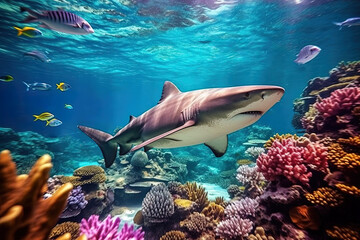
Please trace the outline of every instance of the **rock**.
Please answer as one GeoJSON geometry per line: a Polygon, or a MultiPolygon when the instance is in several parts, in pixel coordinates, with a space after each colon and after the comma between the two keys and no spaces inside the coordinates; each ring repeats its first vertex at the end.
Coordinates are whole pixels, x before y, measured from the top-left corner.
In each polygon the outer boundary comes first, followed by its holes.
{"type": "Polygon", "coordinates": [[[147,154],[145,152],[141,151],[137,151],[133,156],[131,159],[131,165],[135,167],[143,168],[147,164],[149,160],[147,154]]]}

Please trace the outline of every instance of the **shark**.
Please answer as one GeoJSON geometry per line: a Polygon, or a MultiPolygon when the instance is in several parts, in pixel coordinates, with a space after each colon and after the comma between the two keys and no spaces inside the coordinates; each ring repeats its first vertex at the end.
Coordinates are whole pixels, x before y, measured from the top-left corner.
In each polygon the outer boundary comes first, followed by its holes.
{"type": "Polygon", "coordinates": [[[104,159],[106,167],[110,167],[116,158],[118,149],[119,149],[119,155],[124,155],[131,151],[135,151],[142,148],[146,151],[153,148],[167,149],[202,144],[210,148],[213,153],[216,157],[221,157],[226,153],[228,144],[228,134],[248,126],[254,123],[282,98],[284,91],[283,87],[275,86],[260,85],[254,86],[242,86],[222,88],[213,88],[196,90],[187,92],[181,92],[171,81],[166,81],[163,86],[162,95],[158,104],[137,117],[131,116],[128,124],[118,131],[114,136],[102,131],[88,127],[79,125],[78,128],[93,140],[101,149],[104,159]]]}

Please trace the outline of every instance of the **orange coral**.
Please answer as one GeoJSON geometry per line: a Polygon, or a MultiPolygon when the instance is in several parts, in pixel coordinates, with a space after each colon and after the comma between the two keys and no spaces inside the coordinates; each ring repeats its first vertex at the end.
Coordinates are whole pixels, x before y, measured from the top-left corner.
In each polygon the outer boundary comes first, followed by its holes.
{"type": "Polygon", "coordinates": [[[320,225],[320,217],[315,207],[305,205],[301,205],[301,206],[294,207],[290,209],[289,214],[292,221],[295,224],[302,229],[305,229],[318,230],[320,225]]]}
{"type": "Polygon", "coordinates": [[[351,195],[360,196],[360,189],[355,186],[350,186],[343,184],[339,183],[335,185],[337,188],[343,192],[344,192],[351,195]]]}
{"type": "Polygon", "coordinates": [[[277,132],[273,137],[269,137],[271,138],[264,144],[264,148],[269,149],[272,145],[275,140],[279,140],[280,141],[284,139],[291,138],[292,138],[297,141],[298,137],[295,133],[294,135],[290,134],[285,134],[279,135],[277,132]]]}
{"type": "Polygon", "coordinates": [[[218,223],[223,220],[225,215],[224,210],[225,209],[221,206],[212,202],[209,205],[203,209],[201,213],[208,217],[216,223],[218,223]]]}
{"type": "Polygon", "coordinates": [[[200,210],[200,211],[209,204],[208,198],[207,197],[207,193],[203,187],[199,186],[197,186],[196,182],[191,183],[187,182],[185,185],[186,190],[188,195],[189,200],[194,201],[198,206],[200,210]]]}
{"type": "Polygon", "coordinates": [[[314,204],[325,206],[329,206],[332,207],[337,206],[343,203],[344,197],[337,190],[327,187],[318,188],[318,189],[312,193],[309,193],[305,194],[306,199],[310,202],[314,204]]]}
{"type": "Polygon", "coordinates": [[[360,238],[359,228],[357,230],[345,227],[341,227],[335,226],[330,230],[326,230],[327,235],[332,238],[342,240],[359,240],[360,238]]]}
{"type": "Polygon", "coordinates": [[[28,175],[16,176],[16,167],[8,150],[0,152],[0,232],[4,234],[0,237],[4,240],[43,240],[47,239],[51,229],[55,226],[59,216],[63,210],[67,202],[68,195],[72,189],[72,184],[69,183],[62,186],[48,199],[43,199],[43,194],[46,189],[46,185],[52,165],[50,155],[45,155],[39,158],[28,175]]]}
{"type": "Polygon", "coordinates": [[[355,136],[357,137],[352,137],[348,139],[341,139],[343,138],[338,139],[337,143],[332,143],[328,151],[328,157],[329,163],[337,168],[342,171],[347,171],[360,172],[360,136],[355,136]]]}
{"type": "Polygon", "coordinates": [[[79,236],[80,232],[80,224],[75,222],[65,222],[55,226],[52,230],[50,234],[49,239],[53,239],[60,236],[64,235],[66,233],[70,233],[71,237],[69,238],[72,240],[74,240],[79,236]]]}
{"type": "Polygon", "coordinates": [[[161,240],[186,240],[185,234],[183,232],[179,231],[170,231],[168,232],[159,239],[161,240]]]}

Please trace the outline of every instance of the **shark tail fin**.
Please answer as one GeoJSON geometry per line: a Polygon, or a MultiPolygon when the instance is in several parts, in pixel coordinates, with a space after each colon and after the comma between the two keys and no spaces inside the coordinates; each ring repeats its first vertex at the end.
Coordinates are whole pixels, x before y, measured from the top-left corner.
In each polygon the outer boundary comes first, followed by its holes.
{"type": "Polygon", "coordinates": [[[98,130],[83,126],[78,126],[78,128],[93,140],[100,148],[104,157],[105,165],[107,168],[111,166],[115,160],[117,153],[117,148],[118,146],[116,142],[112,142],[111,140],[113,136],[107,133],[98,130]]]}
{"type": "Polygon", "coordinates": [[[343,29],[342,28],[342,23],[340,22],[334,22],[332,23],[340,27],[339,30],[343,29]]]}

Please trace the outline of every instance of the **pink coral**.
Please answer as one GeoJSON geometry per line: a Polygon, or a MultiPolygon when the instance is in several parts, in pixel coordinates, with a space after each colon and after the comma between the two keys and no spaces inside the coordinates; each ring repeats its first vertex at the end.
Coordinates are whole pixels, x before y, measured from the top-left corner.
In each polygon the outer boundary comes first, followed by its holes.
{"type": "Polygon", "coordinates": [[[222,238],[227,239],[242,239],[242,237],[246,237],[249,234],[253,227],[253,223],[249,220],[236,217],[234,217],[220,222],[216,229],[216,234],[222,238]]]}
{"type": "Polygon", "coordinates": [[[302,146],[297,141],[292,138],[287,138],[289,139],[276,140],[266,154],[261,154],[257,160],[257,166],[267,180],[273,181],[279,179],[280,176],[284,176],[293,183],[301,183],[307,186],[312,173],[308,171],[308,167],[321,171],[325,171],[327,167],[327,148],[320,143],[310,142],[302,146]]]}
{"type": "Polygon", "coordinates": [[[118,231],[120,222],[120,218],[117,217],[111,218],[110,214],[102,223],[99,219],[99,216],[95,215],[91,215],[88,220],[82,219],[80,227],[81,234],[85,234],[88,240],[131,240],[129,239],[136,240],[144,240],[144,234],[141,229],[141,228],[134,230],[135,227],[125,224],[119,233],[118,231]]]}
{"type": "Polygon", "coordinates": [[[360,88],[356,87],[349,87],[351,88],[347,88],[339,89],[331,93],[330,97],[323,99],[319,102],[315,103],[314,106],[317,110],[321,116],[325,118],[338,115],[341,112],[350,110],[353,106],[358,105],[360,104],[360,88]]]}

